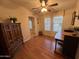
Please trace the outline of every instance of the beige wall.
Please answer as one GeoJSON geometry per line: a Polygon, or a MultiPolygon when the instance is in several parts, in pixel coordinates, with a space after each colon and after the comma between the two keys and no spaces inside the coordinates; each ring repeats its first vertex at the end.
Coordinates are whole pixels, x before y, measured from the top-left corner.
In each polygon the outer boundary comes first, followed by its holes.
{"type": "Polygon", "coordinates": [[[66,29],[70,27],[71,25],[72,19],[72,15],[75,9],[75,7],[65,10],[65,13],[63,21],[63,29],[66,29]]]}
{"type": "Polygon", "coordinates": [[[21,23],[21,27],[24,40],[24,42],[31,38],[29,27],[28,22],[28,16],[33,16],[31,12],[27,9],[20,6],[21,7],[13,8],[9,8],[2,5],[0,5],[0,20],[6,19],[10,16],[14,16],[18,18],[18,21],[16,21],[21,23]]]}

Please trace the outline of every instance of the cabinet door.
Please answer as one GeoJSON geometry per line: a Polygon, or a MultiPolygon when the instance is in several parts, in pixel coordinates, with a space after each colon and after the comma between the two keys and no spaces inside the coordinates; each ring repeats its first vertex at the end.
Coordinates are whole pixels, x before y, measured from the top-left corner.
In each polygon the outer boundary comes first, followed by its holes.
{"type": "Polygon", "coordinates": [[[8,43],[12,41],[12,34],[10,24],[2,24],[3,28],[3,34],[6,42],[8,42],[8,43]]]}
{"type": "Polygon", "coordinates": [[[78,46],[78,42],[79,38],[77,37],[69,36],[65,36],[64,39],[63,51],[64,55],[65,55],[72,58],[73,59],[75,58],[77,46],[78,46]]]}
{"type": "Polygon", "coordinates": [[[11,25],[12,24],[3,24],[3,33],[5,40],[4,38],[7,48],[9,54],[10,54],[14,53],[12,52],[14,47],[14,42],[12,34],[11,25]]]}
{"type": "Polygon", "coordinates": [[[4,23],[6,24],[2,24],[2,25],[5,31],[6,29],[7,31],[10,30],[10,24],[4,23]]]}
{"type": "Polygon", "coordinates": [[[18,41],[22,43],[21,44],[23,43],[23,38],[22,34],[21,25],[19,24],[17,24],[18,28],[17,26],[17,30],[19,37],[20,40],[18,41]]]}
{"type": "Polygon", "coordinates": [[[20,24],[17,24],[17,33],[19,37],[19,38],[23,38],[21,28],[20,24]]]}

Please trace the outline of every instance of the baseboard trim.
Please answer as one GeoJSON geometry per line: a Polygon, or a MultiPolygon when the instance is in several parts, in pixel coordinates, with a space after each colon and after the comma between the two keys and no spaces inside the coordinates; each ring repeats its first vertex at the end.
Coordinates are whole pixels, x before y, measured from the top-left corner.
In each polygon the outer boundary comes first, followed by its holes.
{"type": "MultiPolygon", "coordinates": [[[[32,38],[37,37],[35,36],[31,36],[33,37],[28,37],[27,40],[24,40],[24,44],[25,43],[31,39],[32,38]]],[[[37,36],[38,36],[38,35],[37,34],[37,36]]]]}
{"type": "Polygon", "coordinates": [[[28,37],[25,41],[24,39],[24,43],[30,40],[31,38],[32,37],[28,37]]]}

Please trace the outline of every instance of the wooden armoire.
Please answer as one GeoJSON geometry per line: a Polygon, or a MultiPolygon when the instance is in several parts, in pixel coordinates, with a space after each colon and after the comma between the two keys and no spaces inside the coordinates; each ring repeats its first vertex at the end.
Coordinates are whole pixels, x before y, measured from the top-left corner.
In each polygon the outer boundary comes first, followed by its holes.
{"type": "Polygon", "coordinates": [[[23,43],[23,38],[21,30],[20,23],[0,23],[0,59],[6,57],[11,57],[15,54],[16,50],[20,49],[19,48],[23,43]]]}

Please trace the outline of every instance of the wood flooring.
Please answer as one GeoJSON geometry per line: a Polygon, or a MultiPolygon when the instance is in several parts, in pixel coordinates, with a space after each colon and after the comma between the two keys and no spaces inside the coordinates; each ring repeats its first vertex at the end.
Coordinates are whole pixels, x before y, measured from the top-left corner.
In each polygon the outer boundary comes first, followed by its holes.
{"type": "Polygon", "coordinates": [[[16,52],[15,56],[13,57],[13,59],[64,59],[63,56],[57,53],[54,53],[54,46],[55,46],[55,43],[53,38],[47,37],[46,36],[38,36],[30,39],[29,41],[26,42],[26,43],[25,42],[23,46],[21,46],[21,48],[16,52]],[[52,40],[52,43],[51,43],[52,40]],[[52,44],[52,45],[51,45],[52,44]]]}

